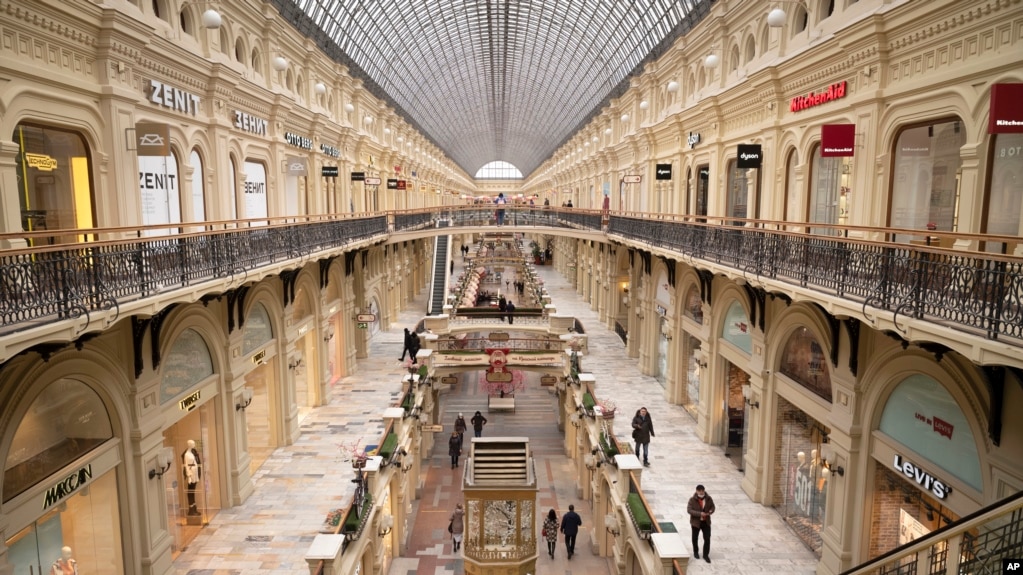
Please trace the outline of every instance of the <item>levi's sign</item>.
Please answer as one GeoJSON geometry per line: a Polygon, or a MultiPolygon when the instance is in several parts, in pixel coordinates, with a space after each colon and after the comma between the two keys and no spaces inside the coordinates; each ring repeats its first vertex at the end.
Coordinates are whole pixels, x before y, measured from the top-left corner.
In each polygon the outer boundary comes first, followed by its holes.
{"type": "Polygon", "coordinates": [[[805,96],[797,96],[792,99],[790,103],[790,111],[795,112],[803,110],[828,102],[845,97],[847,85],[846,81],[842,81],[831,85],[826,89],[816,93],[811,93],[805,96]]]}
{"type": "Polygon", "coordinates": [[[904,460],[901,455],[895,453],[893,466],[907,477],[913,480],[924,489],[931,492],[936,498],[944,500],[952,491],[951,487],[945,484],[908,460],[904,460]]]}

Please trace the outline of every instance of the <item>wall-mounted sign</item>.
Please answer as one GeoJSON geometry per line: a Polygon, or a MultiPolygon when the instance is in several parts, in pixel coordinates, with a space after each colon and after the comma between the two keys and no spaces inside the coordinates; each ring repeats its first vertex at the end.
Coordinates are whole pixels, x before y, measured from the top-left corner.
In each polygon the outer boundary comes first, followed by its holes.
{"type": "Polygon", "coordinates": [[[687,143],[692,150],[695,146],[701,142],[701,136],[699,133],[689,132],[687,139],[687,143]]]}
{"type": "Polygon", "coordinates": [[[350,181],[363,181],[366,179],[365,172],[350,172],[350,181]]]}
{"type": "Polygon", "coordinates": [[[634,184],[639,183],[643,180],[641,175],[627,175],[623,177],[623,182],[627,184],[634,184]]]}
{"type": "Polygon", "coordinates": [[[443,432],[443,425],[422,425],[422,432],[435,433],[443,432]]]}
{"type": "Polygon", "coordinates": [[[492,332],[488,334],[487,338],[492,341],[507,341],[510,339],[510,335],[505,332],[492,332]]]}
{"type": "Polygon", "coordinates": [[[286,172],[288,176],[308,176],[308,170],[306,158],[297,156],[288,156],[286,159],[286,172]]]}
{"type": "Polygon", "coordinates": [[[855,124],[824,124],[821,129],[822,138],[821,145],[821,157],[845,157],[854,155],[855,128],[855,124]]]}
{"type": "Polygon", "coordinates": [[[992,84],[991,90],[989,116],[989,133],[1023,133],[1023,106],[1018,105],[1023,101],[1023,83],[992,84]]]}
{"type": "Polygon", "coordinates": [[[43,511],[58,503],[88,483],[93,478],[93,473],[91,465],[87,465],[72,473],[49,489],[46,493],[43,504],[43,511]]]}
{"type": "Polygon", "coordinates": [[[262,362],[266,355],[266,350],[262,350],[255,354],[251,359],[254,364],[258,364],[262,362]]]}
{"type": "Polygon", "coordinates": [[[900,454],[895,454],[893,465],[895,469],[901,472],[907,477],[913,480],[927,491],[930,491],[936,498],[944,500],[952,491],[952,488],[911,462],[904,459],[900,454]]]}
{"type": "Polygon", "coordinates": [[[339,174],[339,170],[337,166],[322,166],[321,169],[321,177],[336,178],[339,174]]]}
{"type": "Polygon", "coordinates": [[[358,314],[355,319],[359,322],[374,322],[376,319],[375,314],[358,314]]]}
{"type": "Polygon", "coordinates": [[[267,185],[266,168],[261,162],[245,161],[243,167],[245,174],[245,180],[243,185],[244,203],[244,218],[266,218],[268,214],[267,201],[267,185]]]}
{"type": "Polygon", "coordinates": [[[398,189],[397,185],[398,181],[399,180],[395,179],[391,178],[387,179],[386,189],[394,189],[394,190],[398,189]]]}
{"type": "Polygon", "coordinates": [[[312,148],[312,141],[310,138],[298,135],[287,131],[284,136],[286,142],[291,145],[302,149],[311,150],[312,148]]]}
{"type": "Polygon", "coordinates": [[[58,163],[56,159],[48,155],[32,153],[25,153],[24,157],[29,167],[37,169],[41,171],[52,171],[58,167],[58,163]]]}
{"type": "Polygon", "coordinates": [[[492,371],[486,373],[486,381],[493,383],[507,383],[513,381],[513,374],[509,371],[492,371]]]}
{"type": "Polygon", "coordinates": [[[197,391],[182,399],[179,403],[179,408],[184,411],[189,411],[193,410],[196,406],[201,396],[201,391],[197,391]]]}
{"type": "Polygon", "coordinates": [[[234,127],[250,133],[263,136],[267,135],[268,120],[257,117],[241,111],[234,110],[234,127]]]}
{"type": "Polygon", "coordinates": [[[324,144],[321,144],[320,147],[321,152],[330,157],[335,158],[340,158],[340,151],[337,147],[324,144]]]}
{"type": "Polygon", "coordinates": [[[819,92],[815,93],[811,93],[805,96],[797,96],[792,99],[790,103],[790,111],[795,112],[807,109],[828,102],[845,97],[847,84],[845,80],[831,85],[819,92]]]}
{"type": "Polygon", "coordinates": [[[672,164],[656,164],[655,169],[655,180],[672,180],[672,164]]]}
{"type": "Polygon", "coordinates": [[[165,157],[170,155],[169,136],[169,125],[162,123],[138,122],[135,126],[136,152],[138,156],[146,156],[165,157]]]}
{"type": "Polygon", "coordinates": [[[381,183],[381,179],[377,177],[371,177],[365,179],[365,185],[368,185],[377,186],[381,183]]]}
{"type": "Polygon", "coordinates": [[[457,384],[458,382],[458,378],[453,376],[445,376],[440,378],[441,383],[446,384],[457,384]]]}
{"type": "Polygon", "coordinates": [[[545,375],[540,377],[540,382],[542,386],[549,386],[557,384],[558,378],[555,376],[545,375]]]}
{"type": "Polygon", "coordinates": [[[406,188],[406,181],[404,180],[398,180],[397,183],[397,189],[400,190],[405,190],[406,188]]]}
{"type": "Polygon", "coordinates": [[[356,325],[357,329],[368,329],[368,323],[362,322],[364,323],[357,323],[356,325]]]}
{"type": "Polygon", "coordinates": [[[760,168],[762,164],[762,149],[760,144],[739,144],[737,147],[737,168],[744,169],[760,168]]]}
{"type": "Polygon", "coordinates": [[[151,102],[169,109],[197,117],[200,100],[199,96],[190,93],[164,84],[156,80],[149,80],[148,91],[149,89],[149,98],[151,102]]]}

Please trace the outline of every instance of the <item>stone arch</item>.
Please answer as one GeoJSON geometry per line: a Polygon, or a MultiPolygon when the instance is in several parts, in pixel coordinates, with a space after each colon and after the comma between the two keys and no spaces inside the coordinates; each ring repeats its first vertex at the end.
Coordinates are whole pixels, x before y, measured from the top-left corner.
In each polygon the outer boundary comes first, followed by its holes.
{"type": "MultiPolygon", "coordinates": [[[[771,337],[765,348],[764,364],[781,376],[783,367],[781,363],[784,358],[786,345],[791,335],[800,328],[806,328],[821,347],[826,370],[830,380],[834,377],[835,367],[831,362],[832,342],[830,335],[830,328],[824,315],[818,306],[808,303],[794,303],[775,317],[771,327],[771,337]]],[[[809,392],[814,391],[786,376],[786,381],[790,381],[797,387],[809,392]]],[[[813,396],[823,401],[831,401],[815,393],[813,396]]],[[[834,397],[834,389],[832,384],[830,396],[834,397]]]]}

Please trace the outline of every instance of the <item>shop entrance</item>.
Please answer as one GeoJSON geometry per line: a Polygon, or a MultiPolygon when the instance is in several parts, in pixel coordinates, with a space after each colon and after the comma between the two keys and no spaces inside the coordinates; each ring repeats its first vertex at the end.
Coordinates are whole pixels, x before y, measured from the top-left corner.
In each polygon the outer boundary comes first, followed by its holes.
{"type": "Polygon", "coordinates": [[[214,401],[209,401],[195,409],[164,432],[164,446],[172,452],[171,461],[173,466],[162,477],[164,484],[170,532],[173,538],[172,557],[176,558],[186,548],[199,532],[221,508],[217,443],[214,401]]]}
{"type": "Polygon", "coordinates": [[[279,426],[279,422],[275,415],[274,406],[278,405],[277,401],[278,396],[269,384],[274,380],[273,375],[272,364],[261,363],[245,376],[246,386],[251,388],[253,392],[252,400],[245,412],[247,447],[250,458],[250,473],[254,475],[278,445],[276,437],[279,426]]]}
{"type": "Polygon", "coordinates": [[[726,360],[726,415],[725,419],[726,431],[726,443],[725,454],[740,471],[744,471],[744,457],[746,450],[745,436],[746,432],[745,402],[742,393],[742,387],[750,383],[750,376],[737,366],[726,360]]]}

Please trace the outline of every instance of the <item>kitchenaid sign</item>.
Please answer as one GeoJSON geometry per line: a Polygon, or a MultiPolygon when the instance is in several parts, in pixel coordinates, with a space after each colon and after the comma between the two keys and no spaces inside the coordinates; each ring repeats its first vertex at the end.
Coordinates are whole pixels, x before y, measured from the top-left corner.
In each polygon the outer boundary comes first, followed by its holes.
{"type": "Polygon", "coordinates": [[[831,85],[822,91],[815,93],[811,93],[805,96],[797,96],[792,99],[790,103],[790,112],[797,112],[803,110],[845,97],[847,85],[846,81],[842,81],[831,85]]]}
{"type": "Polygon", "coordinates": [[[952,492],[952,488],[911,462],[904,459],[900,454],[895,454],[893,465],[896,470],[902,472],[905,476],[914,481],[925,490],[930,492],[937,498],[943,500],[952,492]]]}

